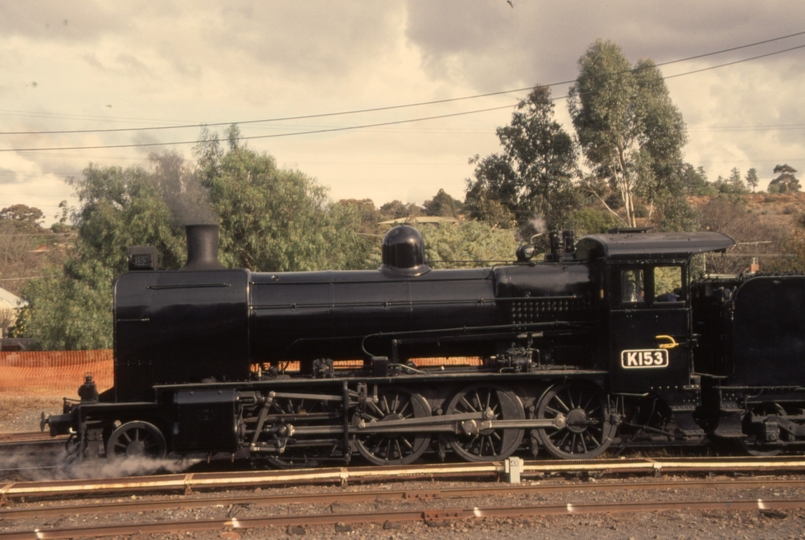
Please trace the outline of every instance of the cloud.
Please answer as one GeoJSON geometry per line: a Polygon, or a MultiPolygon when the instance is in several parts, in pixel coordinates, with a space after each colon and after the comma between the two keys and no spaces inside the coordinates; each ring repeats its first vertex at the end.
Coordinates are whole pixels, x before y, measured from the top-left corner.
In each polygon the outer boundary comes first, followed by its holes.
{"type": "Polygon", "coordinates": [[[75,203],[72,190],[64,181],[63,176],[48,172],[36,162],[17,154],[2,152],[0,156],[0,202],[0,208],[20,203],[41,209],[45,214],[46,220],[45,224],[48,225],[57,219],[58,205],[61,200],[71,200],[71,205],[75,203]]]}
{"type": "MultiPolygon", "coordinates": [[[[596,38],[611,39],[620,45],[629,59],[651,58],[658,62],[731,47],[800,31],[799,16],[805,14],[805,6],[795,1],[773,3],[680,1],[673,6],[636,0],[614,3],[590,2],[517,2],[512,10],[505,1],[489,0],[469,3],[458,0],[436,0],[429,2],[408,2],[407,37],[424,51],[425,66],[433,76],[452,77],[458,72],[479,87],[547,83],[575,78],[577,60],[596,38]],[[780,13],[786,13],[790,22],[781,24],[780,13]]],[[[746,51],[718,57],[727,60],[745,56],[746,51]]]]}
{"type": "MultiPolygon", "coordinates": [[[[796,31],[805,13],[805,4],[786,0],[774,3],[683,0],[672,5],[630,0],[616,3],[513,0],[514,9],[504,0],[448,0],[342,3],[320,0],[305,2],[233,0],[225,3],[212,0],[112,3],[95,0],[0,2],[0,89],[3,130],[97,129],[225,122],[359,109],[447,98],[576,79],[578,59],[597,37],[614,40],[632,62],[645,57],[661,62],[739,45],[796,31]]],[[[373,198],[378,205],[394,198],[421,203],[443,188],[454,197],[463,197],[464,179],[473,174],[466,158],[500,151],[494,128],[510,122],[511,110],[503,110],[443,120],[336,133],[249,141],[252,148],[273,154],[279,163],[292,163],[330,188],[333,198],[373,198]]],[[[776,125],[805,123],[800,105],[804,51],[799,51],[667,81],[671,95],[689,125],[690,141],[685,150],[687,161],[706,167],[711,179],[736,167],[770,172],[778,160],[805,169],[801,132],[776,125]]],[[[68,190],[61,179],[93,162],[124,167],[143,162],[155,148],[23,153],[15,161],[0,155],[0,166],[14,172],[14,182],[1,184],[0,199],[37,206],[49,197],[54,208],[68,190]]],[[[368,124],[514,104],[525,93],[441,105],[337,117],[241,125],[244,135],[263,135],[368,124]]],[[[195,127],[183,130],[0,137],[2,147],[40,147],[142,143],[195,139],[200,131],[195,127]]],[[[662,68],[668,76],[805,42],[805,37],[662,68]]],[[[556,105],[557,118],[570,127],[565,102],[556,105]]],[[[555,98],[565,94],[567,86],[554,88],[555,98]]],[[[189,158],[190,145],[177,148],[189,158]]]]}
{"type": "Polygon", "coordinates": [[[73,0],[51,1],[46,0],[41,2],[0,2],[0,34],[7,36],[17,36],[52,42],[93,42],[103,35],[123,32],[127,27],[129,18],[122,16],[116,5],[96,0],[73,0]]]}

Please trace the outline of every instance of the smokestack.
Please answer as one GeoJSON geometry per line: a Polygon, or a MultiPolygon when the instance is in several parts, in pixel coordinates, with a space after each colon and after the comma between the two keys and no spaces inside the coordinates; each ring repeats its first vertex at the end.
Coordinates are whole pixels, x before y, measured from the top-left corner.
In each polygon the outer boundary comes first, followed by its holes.
{"type": "Polygon", "coordinates": [[[185,266],[180,270],[201,270],[222,269],[226,268],[218,261],[218,225],[186,225],[187,248],[188,258],[185,266]]]}

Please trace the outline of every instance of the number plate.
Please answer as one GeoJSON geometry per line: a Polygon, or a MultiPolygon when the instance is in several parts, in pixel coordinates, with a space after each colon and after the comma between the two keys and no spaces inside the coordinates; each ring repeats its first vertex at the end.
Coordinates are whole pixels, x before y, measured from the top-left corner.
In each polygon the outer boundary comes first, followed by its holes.
{"type": "Polygon", "coordinates": [[[651,349],[649,350],[624,350],[621,354],[621,359],[622,367],[626,369],[661,368],[668,367],[669,363],[669,357],[667,349],[651,349]]]}

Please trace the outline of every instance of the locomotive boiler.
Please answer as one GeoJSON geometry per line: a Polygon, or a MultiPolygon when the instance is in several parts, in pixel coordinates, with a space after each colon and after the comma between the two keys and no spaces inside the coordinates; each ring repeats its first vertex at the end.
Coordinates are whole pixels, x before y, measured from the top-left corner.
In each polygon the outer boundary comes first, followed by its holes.
{"type": "Polygon", "coordinates": [[[428,451],[443,459],[452,456],[471,461],[500,460],[520,450],[572,459],[596,457],[613,445],[702,444],[715,438],[734,439],[751,452],[773,452],[798,446],[805,438],[802,415],[803,295],[803,277],[744,276],[693,281],[690,261],[694,255],[731,248],[735,241],[716,232],[653,234],[634,229],[588,236],[576,243],[570,233],[551,234],[551,251],[539,262],[532,260],[533,247],[519,250],[516,263],[480,269],[432,270],[425,259],[422,237],[412,226],[396,226],[383,238],[383,264],[379,270],[271,273],[225,268],[217,261],[217,227],[192,226],[188,228],[188,263],[179,271],[157,271],[155,248],[131,247],[130,268],[114,285],[115,386],[98,395],[89,379],[78,392],[82,400],[66,402],[64,414],[48,418],[52,434],[71,432],[76,453],[88,457],[211,453],[248,454],[282,467],[349,461],[357,453],[372,464],[410,464],[428,451]],[[785,315],[788,320],[773,332],[763,314],[785,315]],[[479,358],[458,367],[444,358],[479,358]]]}

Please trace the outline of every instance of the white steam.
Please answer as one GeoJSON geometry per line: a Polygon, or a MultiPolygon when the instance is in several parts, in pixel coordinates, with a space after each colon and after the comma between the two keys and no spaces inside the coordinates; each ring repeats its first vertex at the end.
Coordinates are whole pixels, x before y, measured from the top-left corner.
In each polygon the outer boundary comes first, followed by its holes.
{"type": "Polygon", "coordinates": [[[547,226],[546,222],[541,215],[537,215],[537,216],[529,220],[529,223],[534,230],[539,234],[544,234],[547,230],[547,226]]]}
{"type": "Polygon", "coordinates": [[[78,461],[68,459],[67,451],[63,450],[61,452],[36,456],[22,452],[1,456],[0,480],[34,481],[111,478],[167,473],[179,473],[202,460],[196,459],[170,459],[127,458],[118,460],[110,460],[100,457],[95,460],[86,460],[78,461]]]}

